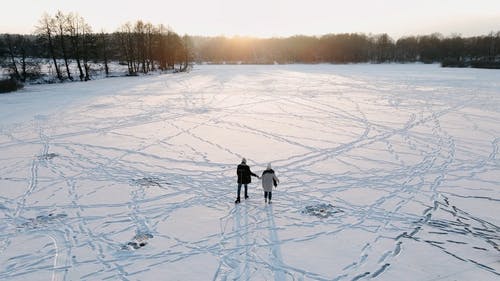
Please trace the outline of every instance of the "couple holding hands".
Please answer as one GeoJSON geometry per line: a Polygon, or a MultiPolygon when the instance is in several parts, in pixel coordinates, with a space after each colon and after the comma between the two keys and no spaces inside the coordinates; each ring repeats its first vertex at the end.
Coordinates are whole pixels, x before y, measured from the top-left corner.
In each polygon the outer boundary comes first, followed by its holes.
{"type": "Polygon", "coordinates": [[[243,158],[241,163],[237,167],[238,184],[236,204],[240,203],[240,195],[242,184],[244,187],[244,191],[245,199],[249,198],[248,197],[248,184],[251,183],[251,176],[257,177],[257,178],[262,180],[262,186],[264,190],[265,203],[271,204],[272,193],[272,189],[273,185],[276,188],[280,180],[276,176],[274,171],[271,167],[271,164],[269,163],[265,171],[264,170],[261,177],[251,172],[250,167],[246,164],[246,160],[247,159],[243,158]]]}

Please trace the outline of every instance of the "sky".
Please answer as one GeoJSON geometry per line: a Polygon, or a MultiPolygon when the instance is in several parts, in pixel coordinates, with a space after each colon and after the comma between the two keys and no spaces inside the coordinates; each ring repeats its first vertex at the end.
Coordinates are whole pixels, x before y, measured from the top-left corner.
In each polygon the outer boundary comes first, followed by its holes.
{"type": "Polygon", "coordinates": [[[438,32],[446,36],[457,34],[464,36],[485,35],[492,31],[500,31],[500,0],[319,0],[178,0],[174,1],[168,0],[88,0],[82,1],[60,0],[0,0],[0,33],[31,33],[44,12],[53,15],[59,10],[66,12],[77,12],[91,25],[94,31],[114,32],[125,22],[141,19],[156,24],[163,24],[169,26],[179,34],[214,36],[222,35],[227,36],[282,37],[297,35],[321,35],[329,33],[348,33],[353,32],[378,34],[385,33],[396,39],[408,35],[420,35],[438,32]]]}

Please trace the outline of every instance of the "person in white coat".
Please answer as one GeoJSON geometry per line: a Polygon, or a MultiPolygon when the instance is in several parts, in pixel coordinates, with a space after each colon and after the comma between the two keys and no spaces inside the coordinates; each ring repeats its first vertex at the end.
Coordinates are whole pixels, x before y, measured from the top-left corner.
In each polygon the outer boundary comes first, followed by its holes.
{"type": "Polygon", "coordinates": [[[271,167],[271,166],[270,162],[267,166],[267,169],[263,172],[261,177],[262,181],[262,186],[264,190],[265,203],[267,203],[271,204],[272,192],[273,185],[276,188],[279,182],[279,180],[276,176],[274,171],[271,167]]]}

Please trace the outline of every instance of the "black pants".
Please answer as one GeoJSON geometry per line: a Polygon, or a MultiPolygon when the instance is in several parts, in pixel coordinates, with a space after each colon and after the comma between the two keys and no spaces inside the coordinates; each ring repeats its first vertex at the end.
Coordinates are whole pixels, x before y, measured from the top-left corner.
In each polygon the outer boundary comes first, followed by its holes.
{"type": "Polygon", "coordinates": [[[266,200],[267,198],[270,202],[272,197],[272,193],[270,190],[269,192],[265,191],[264,192],[264,196],[266,200]]]}
{"type": "Polygon", "coordinates": [[[248,184],[244,184],[238,183],[237,195],[237,199],[240,199],[241,186],[244,185],[244,190],[245,198],[249,197],[248,196],[247,192],[248,190],[248,184]]]}

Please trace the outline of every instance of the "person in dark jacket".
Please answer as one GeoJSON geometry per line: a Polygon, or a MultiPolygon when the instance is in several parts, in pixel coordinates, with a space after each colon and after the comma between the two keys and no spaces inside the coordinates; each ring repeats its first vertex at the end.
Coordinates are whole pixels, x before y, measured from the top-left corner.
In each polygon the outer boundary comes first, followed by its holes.
{"type": "Polygon", "coordinates": [[[251,175],[260,179],[260,177],[255,174],[251,171],[249,166],[246,164],[246,160],[247,159],[243,158],[241,163],[237,167],[237,178],[238,176],[237,183],[238,181],[237,198],[235,202],[236,203],[240,203],[240,196],[241,188],[242,184],[244,187],[244,191],[245,199],[249,198],[248,197],[248,184],[251,183],[251,175]]]}

